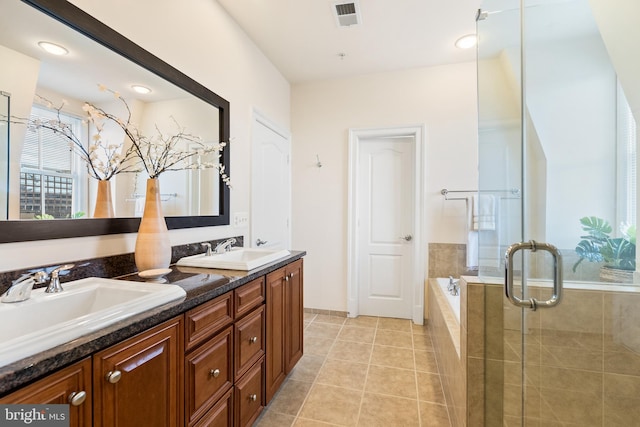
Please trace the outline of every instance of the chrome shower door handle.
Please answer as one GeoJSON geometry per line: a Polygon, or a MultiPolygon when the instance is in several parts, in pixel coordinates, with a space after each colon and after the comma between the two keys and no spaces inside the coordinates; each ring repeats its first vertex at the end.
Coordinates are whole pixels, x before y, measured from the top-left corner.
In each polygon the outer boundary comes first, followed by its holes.
{"type": "Polygon", "coordinates": [[[555,246],[545,243],[539,243],[532,240],[528,242],[515,243],[508,248],[505,253],[505,293],[510,302],[515,306],[529,308],[535,311],[538,308],[550,308],[559,304],[561,300],[562,296],[563,279],[562,274],[562,257],[559,251],[555,246]],[[514,294],[513,285],[513,255],[520,250],[526,250],[524,249],[533,251],[542,250],[549,252],[553,256],[554,262],[554,278],[552,295],[550,299],[543,301],[539,301],[533,297],[526,300],[521,299],[514,294]]]}

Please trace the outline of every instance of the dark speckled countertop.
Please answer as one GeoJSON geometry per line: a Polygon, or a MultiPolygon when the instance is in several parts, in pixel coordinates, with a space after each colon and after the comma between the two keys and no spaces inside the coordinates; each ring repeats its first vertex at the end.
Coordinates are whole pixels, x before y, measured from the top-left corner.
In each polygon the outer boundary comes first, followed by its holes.
{"type": "MultiPolygon", "coordinates": [[[[217,270],[178,266],[172,265],[172,272],[165,276],[167,283],[158,286],[181,286],[186,292],[186,297],[130,317],[67,343],[10,364],[0,367],[0,396],[40,378],[58,369],[78,361],[114,344],[118,343],[216,297],[245,284],[254,279],[269,273],[306,255],[305,251],[292,251],[290,256],[250,271],[217,270]]],[[[146,281],[135,274],[118,278],[133,281],[146,281]]]]}

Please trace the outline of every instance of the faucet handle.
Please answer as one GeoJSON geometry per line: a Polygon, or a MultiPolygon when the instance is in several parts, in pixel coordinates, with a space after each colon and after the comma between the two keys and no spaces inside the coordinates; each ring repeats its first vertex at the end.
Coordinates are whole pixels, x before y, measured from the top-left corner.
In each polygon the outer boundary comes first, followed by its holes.
{"type": "Polygon", "coordinates": [[[202,242],[201,245],[202,246],[207,248],[205,256],[212,256],[212,251],[211,244],[208,242],[202,242]]]}
{"type": "Polygon", "coordinates": [[[72,269],[76,264],[65,264],[54,269],[50,274],[50,281],[48,286],[45,291],[45,293],[55,293],[62,292],[63,288],[60,283],[59,277],[59,273],[62,271],[72,269]]]}

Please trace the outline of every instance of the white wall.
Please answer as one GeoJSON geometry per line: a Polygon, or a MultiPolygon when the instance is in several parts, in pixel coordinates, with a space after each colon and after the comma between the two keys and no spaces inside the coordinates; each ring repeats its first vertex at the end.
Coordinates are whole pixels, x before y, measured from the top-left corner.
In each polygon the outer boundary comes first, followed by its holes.
{"type": "MultiPolygon", "coordinates": [[[[254,106],[283,128],[289,128],[290,106],[290,87],[287,81],[220,6],[215,0],[182,0],[178,2],[170,0],[112,0],[107,2],[88,0],[73,0],[72,2],[98,19],[229,101],[231,113],[231,162],[230,173],[233,183],[231,195],[231,214],[250,211],[250,130],[251,110],[254,106]]],[[[0,246],[0,272],[54,263],[130,252],[134,250],[135,234],[4,244],[0,246]]],[[[248,235],[248,228],[237,229],[231,226],[170,231],[171,244],[175,245],[235,235],[248,235]]]]}
{"type": "Polygon", "coordinates": [[[477,189],[477,143],[476,64],[471,62],[459,64],[386,73],[293,85],[291,99],[293,144],[292,149],[293,247],[307,250],[308,254],[305,260],[305,307],[345,311],[347,306],[347,255],[348,129],[353,128],[375,128],[425,124],[427,133],[426,159],[426,240],[420,244],[431,242],[465,243],[465,202],[445,201],[440,192],[441,188],[469,190],[477,189]],[[322,162],[322,168],[316,167],[316,153],[322,162]]]}

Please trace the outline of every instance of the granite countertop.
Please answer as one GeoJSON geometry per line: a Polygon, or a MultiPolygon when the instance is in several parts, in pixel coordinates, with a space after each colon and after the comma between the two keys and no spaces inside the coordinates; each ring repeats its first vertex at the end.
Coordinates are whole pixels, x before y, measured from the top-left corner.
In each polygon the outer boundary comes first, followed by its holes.
{"type": "MultiPolygon", "coordinates": [[[[172,272],[165,276],[168,284],[182,287],[186,292],[186,297],[143,312],[127,318],[94,332],[30,357],[0,367],[0,396],[5,394],[57,370],[91,355],[103,349],[120,342],[221,295],[269,273],[306,255],[305,251],[292,251],[290,256],[250,271],[220,270],[178,266],[171,266],[172,272]]],[[[145,281],[135,273],[117,278],[134,281],[145,281]]]]}

